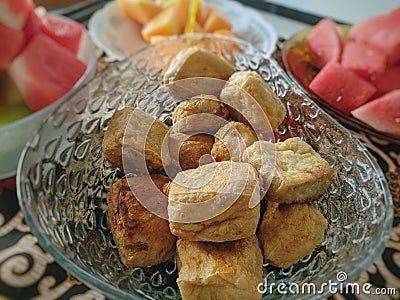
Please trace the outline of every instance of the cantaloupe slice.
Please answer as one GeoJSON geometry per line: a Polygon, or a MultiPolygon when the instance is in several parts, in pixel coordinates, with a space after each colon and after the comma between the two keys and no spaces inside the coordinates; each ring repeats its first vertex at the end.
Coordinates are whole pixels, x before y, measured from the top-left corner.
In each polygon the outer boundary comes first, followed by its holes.
{"type": "Polygon", "coordinates": [[[199,0],[196,17],[196,21],[199,25],[203,27],[206,21],[208,15],[209,9],[207,5],[201,0],[199,0]]]}
{"type": "Polygon", "coordinates": [[[179,34],[183,33],[185,27],[188,19],[189,0],[176,0],[167,8],[159,13],[149,22],[143,27],[142,31],[142,35],[145,41],[149,44],[151,36],[160,35],[172,35],[179,34]]]}
{"type": "Polygon", "coordinates": [[[142,25],[147,23],[155,16],[160,12],[162,8],[159,4],[152,0],[117,0],[118,4],[127,16],[134,21],[142,25]]]}
{"type": "MultiPolygon", "coordinates": [[[[202,26],[196,21],[195,20],[194,27],[194,32],[204,32],[204,30],[202,26]]],[[[185,27],[184,31],[185,33],[189,33],[189,26],[190,24],[189,19],[185,27]]]]}
{"type": "Polygon", "coordinates": [[[225,18],[221,15],[221,14],[214,6],[210,6],[207,18],[203,26],[205,31],[211,33],[221,29],[230,30],[232,27],[231,23],[225,18]]]}

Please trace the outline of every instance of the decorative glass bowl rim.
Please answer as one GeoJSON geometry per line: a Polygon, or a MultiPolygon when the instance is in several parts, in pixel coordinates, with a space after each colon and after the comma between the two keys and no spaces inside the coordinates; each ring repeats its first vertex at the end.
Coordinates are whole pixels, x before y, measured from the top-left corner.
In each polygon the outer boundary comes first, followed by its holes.
{"type": "MultiPolygon", "coordinates": [[[[17,194],[20,207],[23,212],[26,222],[30,227],[31,231],[42,248],[53,256],[59,265],[78,279],[88,286],[102,292],[103,294],[112,299],[146,299],[149,297],[139,293],[134,294],[126,292],[106,282],[96,278],[87,271],[71,261],[72,260],[57,250],[35,226],[35,222],[27,209],[25,205],[26,194],[25,190],[21,184],[22,180],[21,176],[26,155],[29,150],[29,141],[22,153],[18,166],[17,177],[17,194]]],[[[383,195],[385,208],[390,208],[390,210],[386,210],[386,218],[383,223],[379,244],[375,247],[374,252],[365,259],[363,263],[357,265],[353,270],[348,273],[348,282],[355,280],[363,272],[368,269],[384,250],[392,228],[393,216],[393,203],[389,188],[382,171],[379,165],[366,148],[362,145],[360,141],[353,136],[345,128],[326,113],[326,117],[338,127],[345,130],[346,133],[358,147],[361,147],[368,160],[378,173],[377,175],[381,180],[384,191],[383,195]]],[[[188,34],[173,36],[158,43],[140,50],[123,60],[115,63],[114,66],[130,60],[162,44],[167,44],[177,40],[205,38],[211,39],[215,38],[220,40],[233,41],[251,48],[255,49],[251,44],[240,39],[211,34],[196,33],[192,35],[188,34]]],[[[291,83],[290,88],[297,88],[284,71],[273,58],[268,58],[273,61],[289,82],[291,83]]],[[[97,75],[75,92],[84,88],[97,78],[97,75]]],[[[75,95],[73,93],[70,97],[59,103],[59,107],[75,95]]],[[[315,295],[306,295],[301,299],[309,299],[315,297],[315,295]]],[[[303,97],[310,99],[302,90],[298,91],[303,97]]],[[[317,295],[323,297],[331,294],[326,290],[323,294],[317,295]]],[[[41,129],[45,121],[44,121],[41,127],[32,135],[31,140],[41,129]]],[[[262,50],[256,49],[257,52],[265,54],[262,50]]],[[[319,107],[312,99],[310,100],[318,107],[319,107]]],[[[53,113],[57,112],[56,108],[53,113]]],[[[112,68],[112,65],[107,68],[112,68]]]]}

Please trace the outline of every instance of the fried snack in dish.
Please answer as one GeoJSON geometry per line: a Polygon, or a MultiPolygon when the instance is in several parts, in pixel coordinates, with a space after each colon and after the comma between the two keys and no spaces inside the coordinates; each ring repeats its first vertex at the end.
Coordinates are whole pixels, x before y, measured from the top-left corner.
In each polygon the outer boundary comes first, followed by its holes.
{"type": "Polygon", "coordinates": [[[318,199],[327,191],[332,182],[334,173],[332,168],[327,161],[320,156],[311,146],[297,137],[288,139],[283,142],[272,144],[266,141],[257,141],[251,146],[247,148],[248,162],[254,166],[259,172],[261,177],[265,178],[270,177],[273,172],[273,177],[267,193],[267,199],[280,203],[307,202],[318,199]],[[273,147],[275,150],[275,155],[270,151],[264,150],[273,147]],[[266,168],[262,165],[268,162],[270,167],[266,168]],[[272,160],[275,159],[275,164],[272,160]],[[275,170],[272,169],[275,165],[275,170]]]}
{"type": "MultiPolygon", "coordinates": [[[[128,267],[145,266],[158,264],[170,258],[174,253],[176,238],[170,233],[168,221],[157,216],[145,209],[135,196],[140,194],[145,195],[150,191],[141,191],[139,186],[143,186],[143,182],[152,180],[160,192],[164,185],[169,182],[169,178],[159,174],[151,174],[153,175],[119,179],[117,180],[109,191],[107,199],[108,207],[108,221],[123,264],[128,267]],[[134,195],[130,187],[133,185],[138,189],[134,195]]],[[[159,198],[159,201],[168,201],[165,199],[159,198]]]]}
{"type": "Polygon", "coordinates": [[[222,126],[225,124],[228,117],[228,109],[222,105],[222,104],[214,95],[199,95],[183,101],[179,103],[172,113],[172,119],[174,127],[174,131],[183,133],[186,132],[200,132],[213,134],[222,126]],[[220,118],[213,118],[202,114],[207,114],[215,116],[220,118]]]}
{"type": "Polygon", "coordinates": [[[123,159],[133,167],[141,164],[137,163],[143,153],[146,164],[149,171],[161,170],[163,167],[161,155],[161,148],[163,140],[168,131],[168,127],[162,122],[153,118],[142,111],[134,108],[126,108],[124,109],[115,111],[109,123],[109,125],[103,137],[102,148],[105,158],[121,169],[124,169],[123,159]]]}
{"type": "Polygon", "coordinates": [[[281,204],[277,209],[274,207],[268,207],[261,224],[258,234],[264,258],[266,261],[275,266],[283,268],[287,268],[292,264],[297,262],[310,253],[322,242],[328,222],[318,209],[311,204],[292,203],[294,204],[281,204]],[[275,211],[269,212],[268,209],[275,209],[275,211]]]}
{"type": "Polygon", "coordinates": [[[255,234],[260,214],[260,188],[256,170],[250,164],[227,161],[222,162],[215,162],[179,173],[169,185],[168,190],[168,211],[171,232],[178,237],[193,241],[224,242],[248,237],[255,234]]]}
{"type": "Polygon", "coordinates": [[[231,75],[235,72],[234,66],[216,54],[210,51],[197,46],[193,46],[181,50],[174,59],[164,75],[164,84],[168,84],[183,79],[197,77],[210,77],[227,81],[231,75]]]}
{"type": "Polygon", "coordinates": [[[215,136],[217,138],[215,142],[211,151],[211,154],[216,161],[225,161],[230,160],[239,162],[242,161],[242,157],[248,147],[258,140],[257,136],[253,130],[249,127],[240,122],[231,121],[227,124],[218,130],[215,136]]]}
{"type": "Polygon", "coordinates": [[[225,103],[231,103],[236,105],[239,110],[230,108],[230,113],[233,119],[248,125],[258,121],[257,118],[266,117],[269,121],[272,130],[276,129],[283,121],[286,115],[286,109],[282,102],[258,73],[254,71],[243,71],[234,73],[229,79],[227,83],[221,92],[220,98],[225,103]],[[257,103],[261,108],[265,116],[258,116],[256,105],[257,103]],[[243,91],[247,92],[254,100],[244,96],[243,91]],[[246,119],[245,116],[256,118],[254,120],[246,119]],[[254,101],[258,102],[253,104],[254,101]]]}
{"type": "Polygon", "coordinates": [[[211,299],[216,300],[235,299],[240,300],[244,299],[253,300],[261,300],[262,294],[258,292],[257,287],[262,281],[263,272],[262,267],[263,258],[259,247],[257,238],[254,235],[245,239],[230,242],[220,243],[216,243],[196,242],[178,239],[177,246],[177,264],[179,273],[177,282],[183,300],[211,299]]]}
{"type": "Polygon", "coordinates": [[[205,155],[211,155],[211,150],[213,146],[214,142],[214,137],[210,135],[206,134],[198,134],[190,136],[180,133],[175,133],[170,135],[168,140],[169,146],[169,154],[171,158],[172,162],[177,169],[182,170],[194,169],[200,166],[200,159],[205,155]]]}

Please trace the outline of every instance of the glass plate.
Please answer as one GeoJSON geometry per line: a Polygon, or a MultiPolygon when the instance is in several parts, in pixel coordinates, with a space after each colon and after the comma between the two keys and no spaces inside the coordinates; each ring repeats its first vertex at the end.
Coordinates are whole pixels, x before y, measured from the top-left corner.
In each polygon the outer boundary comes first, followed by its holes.
{"type": "MultiPolygon", "coordinates": [[[[365,271],[382,252],[389,236],[393,218],[392,200],[382,172],[376,162],[358,140],[322,110],[291,81],[277,63],[265,54],[244,41],[208,35],[196,35],[191,38],[174,38],[140,51],[124,61],[118,62],[97,76],[68,100],[58,107],[33,136],[24,151],[19,164],[17,180],[19,202],[27,223],[43,248],[51,254],[61,266],[88,285],[98,289],[111,298],[120,299],[181,299],[176,284],[177,272],[174,259],[152,267],[128,269],[121,262],[108,225],[106,198],[107,192],[120,173],[103,158],[101,147],[103,135],[114,110],[129,106],[135,106],[167,123],[176,104],[168,94],[158,94],[154,97],[162,83],[163,73],[177,53],[189,45],[202,45],[235,63],[237,70],[253,70],[259,73],[283,101],[288,111],[287,118],[275,132],[277,140],[293,136],[299,136],[308,142],[331,164],[335,171],[334,181],[326,195],[315,203],[329,222],[323,242],[317,249],[297,263],[284,270],[264,264],[264,278],[271,284],[280,282],[301,284],[308,281],[319,285],[330,281],[338,283],[337,272],[347,272],[349,282],[355,280],[361,272],[365,271]]],[[[264,295],[264,299],[284,297],[273,288],[273,293],[264,295]]],[[[285,295],[285,299],[309,298],[314,295],[285,295]]],[[[319,296],[328,295],[329,291],[325,290],[319,296]]]]}
{"type": "MultiPolygon", "coordinates": [[[[143,39],[140,32],[141,26],[129,19],[120,8],[116,1],[112,1],[103,8],[95,13],[89,21],[88,26],[91,36],[96,45],[110,57],[117,60],[123,59],[148,45],[143,39]]],[[[233,26],[232,31],[239,37],[250,42],[264,51],[271,54],[275,48],[277,39],[277,35],[275,30],[270,23],[266,21],[263,17],[252,9],[244,6],[237,2],[229,0],[206,0],[208,4],[215,5],[231,22],[233,26]]]]}
{"type": "MultiPolygon", "coordinates": [[[[281,52],[283,62],[286,70],[290,78],[299,85],[303,92],[315,101],[331,115],[348,127],[351,127],[357,130],[392,143],[400,144],[400,137],[379,131],[355,118],[347,115],[339,111],[332,107],[311,91],[308,87],[309,84],[316,75],[318,71],[316,64],[312,58],[305,39],[314,27],[310,27],[296,33],[285,42],[281,52]]],[[[345,35],[351,26],[346,25],[340,25],[345,35]]]]}

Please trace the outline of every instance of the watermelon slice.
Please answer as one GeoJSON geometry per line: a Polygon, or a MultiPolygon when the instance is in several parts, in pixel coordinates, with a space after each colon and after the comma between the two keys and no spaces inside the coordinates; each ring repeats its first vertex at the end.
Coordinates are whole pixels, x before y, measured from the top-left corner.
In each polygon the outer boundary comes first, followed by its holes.
{"type": "Polygon", "coordinates": [[[349,40],[353,40],[370,46],[381,51],[388,56],[387,60],[388,64],[394,64],[400,62],[400,16],[399,18],[400,13],[396,10],[386,15],[381,15],[364,20],[354,25],[349,32],[349,40]]]}
{"type": "Polygon", "coordinates": [[[42,22],[40,26],[41,30],[47,35],[62,46],[69,50],[76,55],[79,51],[81,40],[84,30],[84,26],[78,23],[74,22],[68,21],[64,19],[57,18],[47,14],[46,16],[42,17],[42,22]]]}
{"type": "Polygon", "coordinates": [[[386,69],[383,74],[379,77],[375,84],[375,85],[377,89],[376,96],[380,96],[386,93],[396,89],[400,89],[400,65],[391,65],[386,67],[386,69]]]}
{"type": "Polygon", "coordinates": [[[330,61],[339,61],[343,46],[341,31],[337,24],[331,19],[325,18],[318,22],[318,23],[312,31],[307,37],[306,40],[311,53],[316,60],[318,68],[321,69],[330,61]]]}
{"type": "Polygon", "coordinates": [[[0,0],[0,23],[4,23],[3,24],[17,30],[22,30],[23,28],[29,12],[34,9],[34,4],[32,0],[0,0]]]}
{"type": "Polygon", "coordinates": [[[9,70],[10,75],[23,96],[27,105],[33,112],[41,109],[58,99],[71,89],[74,85],[84,73],[86,69],[86,65],[80,61],[69,51],[54,41],[44,34],[38,33],[31,41],[21,53],[13,62],[9,70]]]}
{"type": "Polygon", "coordinates": [[[394,90],[356,109],[351,112],[352,115],[363,122],[380,131],[395,135],[400,136],[400,90],[394,90]]]}
{"type": "Polygon", "coordinates": [[[310,83],[309,88],[323,100],[333,107],[342,112],[349,115],[351,111],[365,103],[376,91],[375,87],[352,72],[346,69],[338,63],[334,61],[332,61],[325,66],[310,83]]]}
{"type": "Polygon", "coordinates": [[[33,9],[29,11],[23,30],[25,34],[26,43],[30,43],[28,42],[37,34],[42,32],[41,27],[41,23],[42,23],[41,19],[34,9],[33,9]]]}
{"type": "Polygon", "coordinates": [[[24,33],[4,25],[0,23],[0,70],[7,70],[16,56],[21,52],[25,44],[25,40],[24,33]]]}
{"type": "Polygon", "coordinates": [[[367,45],[359,43],[352,41],[350,41],[345,44],[343,51],[341,64],[347,69],[353,72],[368,81],[372,82],[376,81],[379,76],[385,71],[386,65],[386,55],[379,51],[375,51],[374,49],[367,45]]]}

